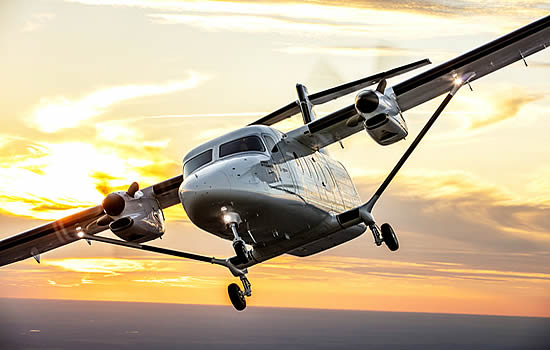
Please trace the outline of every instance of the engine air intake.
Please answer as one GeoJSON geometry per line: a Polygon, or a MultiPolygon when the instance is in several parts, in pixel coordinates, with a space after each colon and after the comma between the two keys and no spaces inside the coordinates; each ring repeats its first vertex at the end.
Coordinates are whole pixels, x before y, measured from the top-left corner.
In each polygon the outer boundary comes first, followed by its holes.
{"type": "Polygon", "coordinates": [[[366,126],[368,130],[374,129],[382,125],[387,122],[388,118],[387,114],[382,113],[377,115],[376,115],[366,120],[366,126]]]}

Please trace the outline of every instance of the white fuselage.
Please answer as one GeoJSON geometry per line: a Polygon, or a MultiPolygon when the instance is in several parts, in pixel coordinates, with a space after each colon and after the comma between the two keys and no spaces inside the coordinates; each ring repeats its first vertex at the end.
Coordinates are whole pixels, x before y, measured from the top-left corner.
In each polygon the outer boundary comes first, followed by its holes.
{"type": "Polygon", "coordinates": [[[180,199],[191,221],[200,228],[225,239],[232,240],[234,236],[224,220],[225,213],[236,213],[241,221],[238,230],[245,242],[254,246],[253,254],[254,260],[250,265],[287,252],[303,256],[324,250],[358,236],[366,229],[361,224],[343,230],[334,216],[361,204],[359,196],[344,166],[321,152],[312,152],[305,146],[286,143],[284,135],[275,129],[265,126],[249,126],[217,138],[194,149],[184,159],[184,180],[179,189],[180,199]],[[338,237],[328,237],[340,231],[346,231],[338,237]]]}

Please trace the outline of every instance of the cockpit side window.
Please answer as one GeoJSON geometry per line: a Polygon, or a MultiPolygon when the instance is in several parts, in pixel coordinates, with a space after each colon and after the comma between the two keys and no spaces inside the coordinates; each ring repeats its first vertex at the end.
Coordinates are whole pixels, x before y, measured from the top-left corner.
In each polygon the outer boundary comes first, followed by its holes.
{"type": "Polygon", "coordinates": [[[203,152],[187,161],[184,165],[184,178],[185,178],[193,172],[204,165],[212,161],[212,149],[206,150],[208,151],[203,152]]]}
{"type": "Polygon", "coordinates": [[[267,135],[263,134],[264,139],[266,143],[268,149],[271,153],[275,153],[278,152],[278,148],[273,138],[267,135]]]}
{"type": "Polygon", "coordinates": [[[244,152],[254,151],[265,152],[265,148],[262,142],[258,136],[252,136],[243,137],[236,140],[231,141],[224,144],[220,145],[219,152],[219,158],[226,156],[237,153],[244,152]]]}

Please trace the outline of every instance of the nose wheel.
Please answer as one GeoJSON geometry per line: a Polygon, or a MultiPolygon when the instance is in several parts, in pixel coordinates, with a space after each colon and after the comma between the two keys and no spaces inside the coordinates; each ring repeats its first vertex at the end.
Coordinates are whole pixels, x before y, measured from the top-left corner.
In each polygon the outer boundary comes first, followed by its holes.
{"type": "Polygon", "coordinates": [[[243,311],[246,307],[246,297],[251,296],[251,285],[249,281],[246,276],[240,276],[241,282],[243,283],[244,291],[235,283],[230,284],[228,287],[228,292],[230,300],[232,304],[237,311],[243,311]]]}

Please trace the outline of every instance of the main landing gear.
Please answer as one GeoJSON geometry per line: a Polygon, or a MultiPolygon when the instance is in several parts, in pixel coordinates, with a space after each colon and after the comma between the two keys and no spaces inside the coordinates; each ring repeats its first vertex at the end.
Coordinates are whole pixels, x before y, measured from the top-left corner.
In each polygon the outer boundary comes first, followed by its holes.
{"type": "Polygon", "coordinates": [[[399,247],[398,239],[393,229],[390,224],[384,223],[380,228],[375,224],[371,224],[369,227],[373,235],[376,245],[379,246],[384,242],[390,251],[396,251],[399,247]]]}
{"type": "Polygon", "coordinates": [[[384,243],[391,251],[395,251],[399,248],[399,244],[395,232],[389,224],[385,223],[379,229],[376,224],[372,215],[372,211],[375,204],[387,187],[415,149],[456,93],[464,84],[468,84],[471,79],[476,75],[472,72],[468,72],[456,77],[455,84],[425,125],[377,190],[368,202],[357,209],[351,210],[339,216],[347,227],[362,220],[364,224],[368,226],[372,233],[377,247],[384,243]]]}

